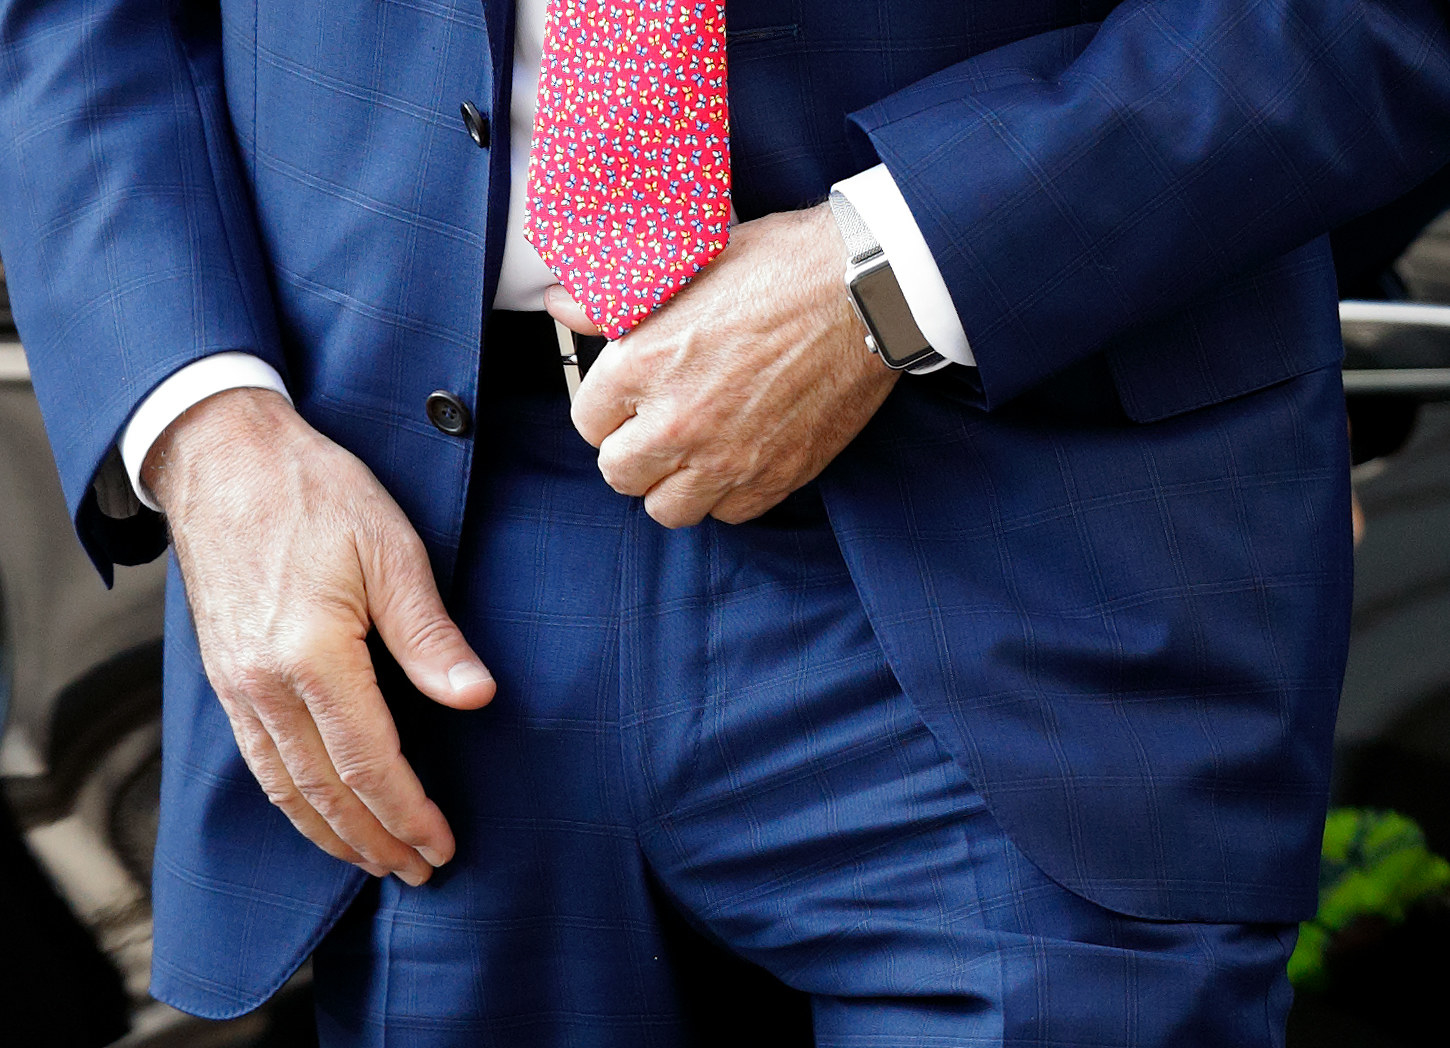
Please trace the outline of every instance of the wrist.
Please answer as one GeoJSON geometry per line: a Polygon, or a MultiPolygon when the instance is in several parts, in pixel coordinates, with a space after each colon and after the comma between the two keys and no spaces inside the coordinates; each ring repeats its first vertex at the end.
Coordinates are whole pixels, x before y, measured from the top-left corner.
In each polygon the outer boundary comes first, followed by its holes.
{"type": "Polygon", "coordinates": [[[828,306],[839,328],[848,340],[852,353],[858,352],[884,371],[890,371],[878,355],[870,354],[866,349],[868,332],[856,307],[844,277],[850,260],[850,251],[828,201],[807,209],[812,231],[812,241],[820,246],[816,271],[819,292],[828,306]]]}
{"type": "Polygon", "coordinates": [[[194,404],[169,424],[152,444],[143,461],[140,478],[147,491],[167,514],[185,498],[199,464],[216,461],[223,454],[234,455],[251,444],[276,450],[278,433],[300,420],[287,398],[271,389],[242,387],[223,390],[194,404]]]}

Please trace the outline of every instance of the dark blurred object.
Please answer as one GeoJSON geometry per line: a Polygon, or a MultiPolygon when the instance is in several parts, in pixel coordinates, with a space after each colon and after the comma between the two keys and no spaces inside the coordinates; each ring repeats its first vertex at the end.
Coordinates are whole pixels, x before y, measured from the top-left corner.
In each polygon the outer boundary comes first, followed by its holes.
{"type": "Polygon", "coordinates": [[[1357,553],[1351,650],[1337,732],[1336,803],[1402,810],[1420,822],[1434,851],[1450,855],[1450,649],[1445,641],[1450,619],[1450,402],[1450,306],[1435,302],[1450,302],[1450,211],[1431,219],[1450,205],[1450,172],[1447,168],[1408,197],[1336,233],[1335,244],[1342,288],[1365,296],[1376,290],[1410,295],[1410,301],[1346,302],[1340,306],[1346,344],[1346,382],[1356,463],[1356,487],[1367,518],[1366,538],[1357,553]],[[1379,391],[1356,392],[1356,384],[1379,391]],[[1415,237],[1416,223],[1428,226],[1415,237]]]}
{"type": "Polygon", "coordinates": [[[101,954],[92,936],[83,928],[31,855],[4,799],[0,796],[0,929],[0,1025],[6,1044],[50,1048],[102,1048],[123,1036],[128,1030],[129,1001],[119,973],[101,954]]]}
{"type": "MultiPolygon", "coordinates": [[[[1400,451],[1413,430],[1422,401],[1441,398],[1423,384],[1445,381],[1444,395],[1450,396],[1450,369],[1443,376],[1423,375],[1419,387],[1410,372],[1450,367],[1450,327],[1437,335],[1432,324],[1415,332],[1412,316],[1387,314],[1377,333],[1363,321],[1358,332],[1346,324],[1346,380],[1353,461],[1357,464],[1400,451]],[[1373,388],[1374,376],[1364,375],[1372,388],[1355,389],[1354,373],[1395,370],[1403,388],[1373,388]]],[[[1397,263],[1404,267],[1406,253],[1435,218],[1450,208],[1450,170],[1449,166],[1404,197],[1335,231],[1331,238],[1341,299],[1365,303],[1405,301],[1422,288],[1411,288],[1397,263]]],[[[1434,259],[1418,268],[1416,283],[1443,290],[1450,302],[1450,268],[1440,267],[1434,259]]]]}
{"type": "Polygon", "coordinates": [[[1325,829],[1318,914],[1303,926],[1289,970],[1296,992],[1296,1016],[1333,1017],[1309,1039],[1294,1042],[1324,1048],[1330,1045],[1426,1044],[1444,1042],[1444,1032],[1432,1039],[1428,1035],[1442,1025],[1440,995],[1450,983],[1450,881],[1450,862],[1429,848],[1422,828],[1412,819],[1394,811],[1340,807],[1331,811],[1325,829]],[[1342,1031],[1347,1027],[1354,1031],[1353,1039],[1345,1040],[1342,1031]]]}
{"type": "Polygon", "coordinates": [[[1390,397],[1361,398],[1358,404],[1349,405],[1351,424],[1351,458],[1354,465],[1395,453],[1404,446],[1414,428],[1419,408],[1418,403],[1390,397]]]}
{"type": "Polygon", "coordinates": [[[14,329],[13,316],[11,312],[7,286],[5,282],[3,262],[0,262],[0,334],[13,333],[14,329]]]}
{"type": "MultiPolygon", "coordinates": [[[[1431,851],[1450,855],[1450,461],[1450,212],[1450,168],[1399,201],[1333,234],[1342,297],[1346,398],[1351,420],[1355,486],[1366,518],[1365,538],[1357,551],[1351,648],[1336,733],[1334,804],[1401,810],[1419,822],[1431,851]]],[[[1327,960],[1333,987],[1326,993],[1299,993],[1289,1019],[1288,1044],[1294,1048],[1413,1048],[1445,1042],[1447,1026],[1442,1003],[1450,975],[1450,904],[1439,894],[1412,906],[1402,923],[1368,916],[1337,934],[1327,960]]]]}
{"type": "MultiPolygon", "coordinates": [[[[80,922],[31,853],[5,797],[0,793],[0,978],[0,1027],[8,1044],[54,1048],[102,1048],[128,1032],[130,1002],[120,973],[101,952],[92,934],[80,922]]],[[[14,333],[3,267],[0,263],[0,338],[14,333]]],[[[0,684],[0,697],[8,697],[10,666],[0,650],[0,668],[7,676],[0,684]]],[[[0,702],[0,736],[4,730],[5,702],[0,702]]]]}
{"type": "Polygon", "coordinates": [[[0,780],[7,805],[27,836],[7,838],[0,871],[0,1048],[50,1048],[109,1043],[120,1031],[113,1024],[100,1041],[70,1040],[69,1025],[106,1017],[110,1005],[99,991],[92,1003],[75,992],[92,970],[119,969],[133,1028],[123,1048],[316,1048],[308,970],[304,969],[269,1004],[242,1019],[221,1023],[187,1017],[146,997],[150,954],[150,865],[156,830],[160,767],[160,646],[164,560],[122,572],[107,592],[73,535],[10,313],[0,269],[0,707],[10,706],[0,746],[0,780]],[[65,951],[66,964],[32,963],[37,953],[19,937],[55,939],[54,949],[65,951]],[[12,917],[10,907],[33,892],[35,884],[46,885],[49,902],[12,917]],[[10,992],[23,986],[26,1014],[9,1008],[10,992]],[[66,920],[70,926],[53,936],[40,930],[66,920]],[[11,885],[23,873],[27,888],[11,885]],[[90,958],[79,962],[89,938],[90,958]]]}
{"type": "Polygon", "coordinates": [[[1369,917],[1348,929],[1337,942],[1330,963],[1333,990],[1327,995],[1315,997],[1311,1008],[1298,999],[1289,1020],[1288,1044],[1308,1048],[1416,1048],[1445,1042],[1448,1026],[1444,1011],[1450,938],[1450,898],[1440,895],[1415,905],[1402,924],[1369,917]]]}
{"type": "MultiPolygon", "coordinates": [[[[1450,167],[1446,167],[1407,195],[1336,230],[1331,237],[1340,298],[1369,300],[1402,299],[1410,297],[1406,282],[1396,270],[1396,265],[1411,245],[1437,217],[1450,208],[1450,167]]],[[[1441,279],[1450,281],[1443,273],[1441,279]]]]}

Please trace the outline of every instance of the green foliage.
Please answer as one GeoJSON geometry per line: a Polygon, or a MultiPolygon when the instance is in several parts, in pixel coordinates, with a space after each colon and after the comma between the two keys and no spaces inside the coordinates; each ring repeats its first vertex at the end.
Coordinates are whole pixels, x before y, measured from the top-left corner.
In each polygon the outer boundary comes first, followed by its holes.
{"type": "Polygon", "coordinates": [[[1320,878],[1320,904],[1315,918],[1301,926],[1299,941],[1289,964],[1290,979],[1298,990],[1324,990],[1328,984],[1327,952],[1335,934],[1361,918],[1376,918],[1391,924],[1403,922],[1409,909],[1420,900],[1450,888],[1450,862],[1428,850],[1422,830],[1413,820],[1393,812],[1347,808],[1331,810],[1326,822],[1320,878]]]}

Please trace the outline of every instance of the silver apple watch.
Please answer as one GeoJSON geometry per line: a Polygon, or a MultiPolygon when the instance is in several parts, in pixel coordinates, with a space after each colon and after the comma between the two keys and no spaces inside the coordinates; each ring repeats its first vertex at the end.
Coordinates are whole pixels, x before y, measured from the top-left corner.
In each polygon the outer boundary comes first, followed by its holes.
{"type": "Polygon", "coordinates": [[[934,350],[918,327],[890,265],[877,239],[844,194],[833,189],[829,199],[833,216],[839,227],[850,255],[845,278],[854,308],[867,330],[866,345],[871,352],[878,355],[887,366],[895,370],[921,371],[942,363],[945,358],[934,350]]]}

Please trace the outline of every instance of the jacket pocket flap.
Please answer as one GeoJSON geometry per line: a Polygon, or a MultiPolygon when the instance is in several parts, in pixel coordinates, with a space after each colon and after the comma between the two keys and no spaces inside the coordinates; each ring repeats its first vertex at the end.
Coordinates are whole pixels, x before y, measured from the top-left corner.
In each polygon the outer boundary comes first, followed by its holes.
{"type": "Polygon", "coordinates": [[[1250,274],[1226,284],[1179,313],[1118,339],[1104,349],[1124,412],[1136,422],[1153,422],[1242,396],[1342,360],[1343,350],[1338,321],[1334,275],[1327,248],[1322,240],[1299,249],[1250,274]]]}

